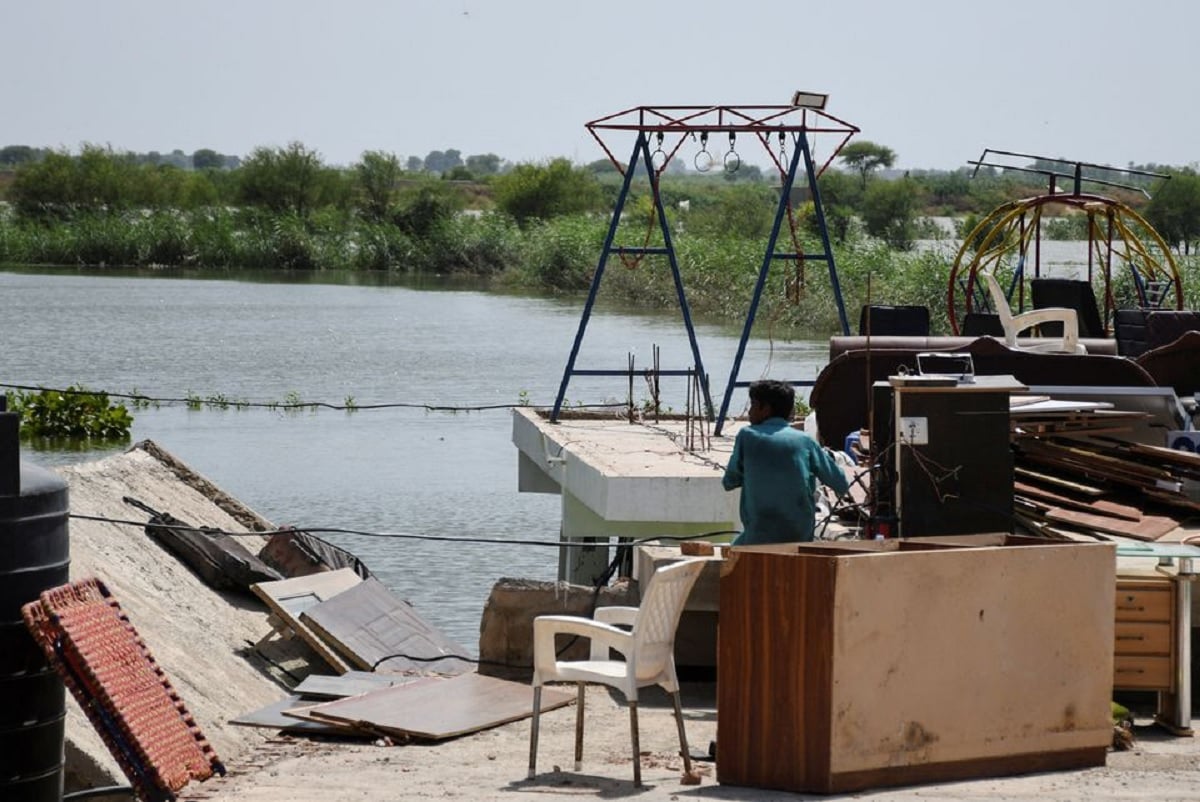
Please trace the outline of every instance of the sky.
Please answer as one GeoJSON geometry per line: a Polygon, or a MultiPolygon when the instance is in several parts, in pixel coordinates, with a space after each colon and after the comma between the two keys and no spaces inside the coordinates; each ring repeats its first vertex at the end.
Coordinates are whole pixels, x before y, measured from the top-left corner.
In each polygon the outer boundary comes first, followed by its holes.
{"type": "MultiPolygon", "coordinates": [[[[1190,165],[1200,161],[1200,3],[1193,0],[1008,0],[984,3],[977,0],[762,0],[663,2],[656,0],[150,0],[7,0],[0,73],[4,75],[0,144],[77,149],[86,142],[134,152],[210,149],[233,156],[299,141],[330,164],[350,165],[369,149],[422,158],[432,150],[458,149],[464,155],[493,153],[510,162],[538,162],[563,156],[581,164],[605,157],[583,126],[589,121],[636,106],[786,104],[796,89],[829,93],[827,112],[861,129],[855,138],[888,146],[903,169],[955,169],[991,148],[1101,164],[1190,165]]],[[[623,159],[633,144],[617,140],[614,148],[623,159]]]]}

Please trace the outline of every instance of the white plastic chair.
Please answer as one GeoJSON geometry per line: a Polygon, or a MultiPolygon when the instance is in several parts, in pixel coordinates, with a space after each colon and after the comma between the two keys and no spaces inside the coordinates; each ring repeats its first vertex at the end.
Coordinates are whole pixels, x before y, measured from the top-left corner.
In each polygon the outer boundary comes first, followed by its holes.
{"type": "Polygon", "coordinates": [[[533,709],[530,742],[529,778],[535,777],[542,685],[548,682],[576,682],[578,686],[575,747],[575,771],[581,770],[586,682],[599,683],[622,691],[629,706],[635,786],[641,786],[637,708],[639,688],[658,684],[672,695],[685,771],[691,773],[691,764],[684,726],[674,658],[674,639],[680,616],[690,592],[706,560],[692,559],[669,565],[656,571],[648,583],[640,607],[610,606],[597,608],[592,619],[577,616],[557,615],[539,616],[534,621],[533,709]],[[590,638],[590,659],[577,661],[557,660],[555,637],[560,634],[590,638]],[[620,653],[625,659],[612,659],[610,649],[620,653]]]}
{"type": "Polygon", "coordinates": [[[1004,332],[1006,347],[1015,350],[1045,352],[1086,353],[1086,348],[1078,342],[1078,319],[1076,310],[1065,307],[1053,307],[1034,309],[1014,315],[998,280],[990,273],[981,271],[978,275],[982,278],[989,291],[994,309],[1000,320],[1004,332]],[[1063,326],[1062,338],[1047,338],[1044,343],[1022,345],[1018,343],[1018,334],[1022,331],[1048,322],[1061,322],[1063,326]]]}

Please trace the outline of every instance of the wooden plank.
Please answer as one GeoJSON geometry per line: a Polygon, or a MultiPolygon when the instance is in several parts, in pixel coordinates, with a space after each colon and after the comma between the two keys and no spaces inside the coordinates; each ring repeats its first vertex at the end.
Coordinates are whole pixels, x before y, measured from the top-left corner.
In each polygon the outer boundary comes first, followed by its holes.
{"type": "Polygon", "coordinates": [[[1151,483],[1158,480],[1171,480],[1170,472],[1160,467],[1149,466],[1119,457],[1109,447],[1087,448],[1084,444],[1077,442],[1068,445],[1042,440],[1023,443],[1022,448],[1023,452],[1033,455],[1038,455],[1072,464],[1091,472],[1137,477],[1151,483]]]}
{"type": "Polygon", "coordinates": [[[1193,511],[1200,511],[1200,504],[1183,495],[1166,491],[1152,489],[1144,491],[1144,495],[1148,498],[1163,504],[1181,509],[1193,511]]]}
{"type": "Polygon", "coordinates": [[[310,675],[293,688],[293,693],[306,698],[328,700],[348,697],[405,683],[412,679],[401,675],[352,670],[340,675],[310,675]]]}
{"type": "Polygon", "coordinates": [[[1014,489],[1016,493],[1036,499],[1043,502],[1050,502],[1056,506],[1100,513],[1133,521],[1141,520],[1142,511],[1136,507],[1115,502],[1105,499],[1080,500],[1060,493],[1023,482],[1014,480],[1014,489]]]}
{"type": "MultiPolygon", "coordinates": [[[[497,726],[528,717],[532,714],[532,686],[476,673],[466,673],[447,678],[428,677],[421,681],[315,706],[307,711],[309,715],[331,721],[355,722],[380,732],[429,740],[441,740],[497,726]]],[[[575,698],[575,692],[544,686],[542,693],[542,710],[546,711],[571,703],[575,698]]]]}
{"type": "Polygon", "coordinates": [[[408,602],[395,596],[378,580],[372,578],[363,581],[327,601],[309,608],[301,614],[301,620],[335,648],[350,664],[367,671],[428,671],[453,674],[474,670],[473,663],[449,656],[466,656],[468,651],[425,621],[408,602]]]}
{"type": "Polygon", "coordinates": [[[1016,475],[1037,480],[1078,493],[1092,497],[1099,497],[1105,493],[1105,489],[1090,485],[1086,485],[1066,478],[1043,472],[1036,471],[1024,466],[1016,465],[1013,470],[1016,475]]]}
{"type": "Polygon", "coordinates": [[[1140,521],[1135,522],[1073,510],[1053,508],[1046,512],[1046,517],[1051,521],[1070,524],[1085,529],[1120,535],[1146,541],[1156,540],[1178,527],[1178,521],[1165,516],[1144,515],[1140,521]]]}
{"type": "Polygon", "coordinates": [[[274,614],[309,645],[333,668],[340,674],[350,669],[347,663],[327,644],[300,620],[303,612],[364,581],[351,568],[343,568],[335,571],[319,573],[277,581],[252,584],[250,589],[265,602],[274,614]]]}
{"type": "Polygon", "coordinates": [[[1022,451],[1021,458],[1038,464],[1061,470],[1075,472],[1092,479],[1105,480],[1140,490],[1158,487],[1161,481],[1168,486],[1160,489],[1179,489],[1179,483],[1173,480],[1152,478],[1143,474],[1125,470],[1119,465],[1113,464],[1095,455],[1087,457],[1049,452],[1022,451]]]}
{"type": "Polygon", "coordinates": [[[1120,447],[1131,453],[1153,458],[1182,467],[1200,471],[1200,454],[1159,446],[1155,446],[1137,443],[1122,443],[1120,447]]]}
{"type": "Polygon", "coordinates": [[[285,711],[305,706],[306,702],[299,695],[291,695],[256,710],[244,713],[230,720],[230,724],[271,729],[291,733],[311,735],[337,735],[366,737],[370,734],[343,723],[326,721],[303,720],[293,716],[285,715],[285,711]]]}

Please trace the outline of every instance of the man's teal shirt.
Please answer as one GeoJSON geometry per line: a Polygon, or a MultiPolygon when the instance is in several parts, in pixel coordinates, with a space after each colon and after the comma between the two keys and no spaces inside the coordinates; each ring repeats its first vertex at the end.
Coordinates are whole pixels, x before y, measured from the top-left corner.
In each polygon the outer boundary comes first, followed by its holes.
{"type": "Polygon", "coordinates": [[[731,456],[723,478],[723,485],[727,491],[741,486],[740,513],[743,531],[733,542],[738,545],[748,545],[812,540],[815,521],[814,493],[818,479],[841,495],[848,491],[848,483],[841,467],[811,436],[793,427],[783,417],[772,417],[738,431],[731,456]]]}

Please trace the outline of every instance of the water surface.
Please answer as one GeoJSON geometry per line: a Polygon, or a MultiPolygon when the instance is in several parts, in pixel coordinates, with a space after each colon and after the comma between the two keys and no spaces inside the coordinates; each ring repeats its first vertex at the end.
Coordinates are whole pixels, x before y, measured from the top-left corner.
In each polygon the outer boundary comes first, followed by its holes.
{"type": "MultiPolygon", "coordinates": [[[[141,393],[163,398],[212,397],[258,402],[287,400],[452,406],[552,404],[579,321],[583,300],[534,298],[485,292],[454,282],[424,280],[417,285],[340,276],[331,284],[304,277],[139,275],[107,273],[0,271],[8,338],[0,374],[3,383],[141,393]]],[[[518,493],[509,408],[449,414],[410,407],[355,411],[194,410],[178,403],[134,411],[133,441],[150,438],[276,524],[451,537],[557,541],[560,517],[558,496],[518,493]]],[[[491,585],[503,575],[553,580],[558,562],[554,548],[484,545],[347,535],[329,538],[357,553],[397,593],[473,652],[477,646],[479,617],[491,585]]],[[[691,353],[678,311],[652,315],[603,310],[592,316],[577,367],[624,369],[631,352],[639,369],[650,365],[655,345],[663,369],[691,367],[691,353]]],[[[814,378],[826,352],[825,344],[750,342],[740,377],[814,378]]],[[[702,324],[696,332],[718,404],[736,351],[738,332],[702,324]]],[[[622,378],[573,378],[566,394],[569,404],[624,400],[629,386],[622,378]]],[[[122,447],[73,452],[41,451],[25,446],[22,458],[45,466],[92,459],[122,447]]],[[[682,379],[664,379],[665,402],[681,411],[686,397],[682,379]]],[[[635,401],[648,398],[645,382],[638,380],[635,401]]],[[[735,394],[735,412],[746,402],[735,394]]]]}

